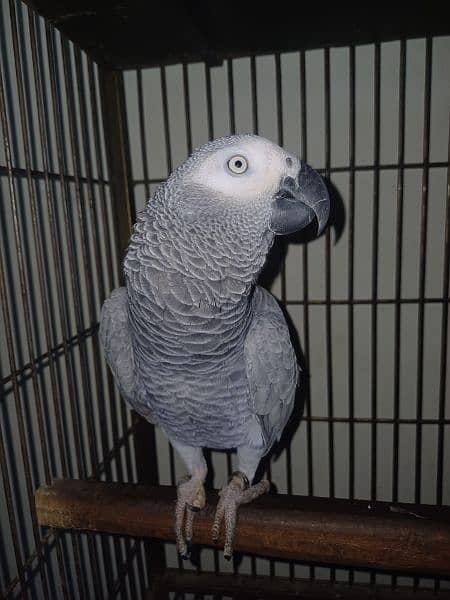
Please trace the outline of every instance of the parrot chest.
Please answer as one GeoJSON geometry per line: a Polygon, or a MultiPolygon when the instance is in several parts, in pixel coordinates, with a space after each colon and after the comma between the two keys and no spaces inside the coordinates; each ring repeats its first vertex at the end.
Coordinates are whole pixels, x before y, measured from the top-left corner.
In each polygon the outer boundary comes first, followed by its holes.
{"type": "Polygon", "coordinates": [[[220,448],[231,448],[242,444],[245,437],[245,424],[252,416],[249,409],[249,392],[243,356],[245,338],[251,322],[251,303],[247,297],[240,303],[219,308],[206,302],[188,305],[180,300],[180,286],[176,296],[159,286],[157,290],[141,281],[140,287],[146,294],[131,291],[129,316],[134,339],[135,377],[138,383],[139,404],[148,406],[158,422],[169,436],[190,445],[220,448]]]}
{"type": "Polygon", "coordinates": [[[141,387],[143,395],[160,424],[169,436],[191,445],[206,447],[225,448],[235,447],[242,444],[245,434],[245,423],[250,417],[248,396],[249,392],[243,362],[236,356],[232,360],[221,361],[215,365],[198,362],[185,363],[177,368],[170,367],[163,363],[156,365],[151,374],[142,369],[141,387]]]}

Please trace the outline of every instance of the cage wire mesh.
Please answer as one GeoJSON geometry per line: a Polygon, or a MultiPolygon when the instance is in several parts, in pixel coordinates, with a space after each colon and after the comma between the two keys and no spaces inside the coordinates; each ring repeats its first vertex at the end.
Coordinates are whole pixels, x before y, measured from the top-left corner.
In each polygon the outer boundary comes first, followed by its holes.
{"type": "MultiPolygon", "coordinates": [[[[282,266],[270,289],[285,306],[297,331],[307,375],[304,414],[290,441],[270,462],[270,475],[280,493],[436,504],[450,504],[450,395],[448,391],[449,347],[449,73],[450,37],[440,37],[233,59],[216,68],[201,63],[124,71],[125,102],[135,211],[139,213],[159,182],[197,146],[212,138],[239,132],[254,132],[274,140],[305,159],[329,179],[337,209],[327,235],[307,244],[277,243],[282,266]]],[[[0,148],[0,340],[1,400],[0,591],[6,598],[141,598],[149,584],[143,542],[104,535],[63,533],[38,527],[33,500],[34,489],[56,476],[136,481],[132,415],[118,395],[100,352],[97,337],[99,309],[107,293],[119,284],[120,261],[106,155],[98,68],[87,56],[20,1],[0,2],[0,110],[2,137],[0,148]]],[[[219,552],[204,549],[196,566],[183,563],[185,569],[419,586],[449,587],[445,581],[239,556],[230,565],[219,552]]],[[[156,431],[157,463],[161,484],[174,484],[185,470],[160,431],[156,431]]],[[[220,487],[233,469],[234,454],[211,452],[215,486],[220,487]]],[[[173,544],[165,544],[167,566],[180,566],[173,544]]]]}
{"type": "Polygon", "coordinates": [[[142,596],[146,586],[141,543],[107,536],[70,535],[38,529],[34,507],[33,491],[53,476],[135,480],[131,417],[117,393],[100,354],[96,335],[100,305],[105,294],[118,284],[118,261],[106,165],[97,69],[80,50],[61,38],[59,33],[19,2],[0,4],[0,45],[1,55],[0,110],[3,143],[0,147],[0,220],[1,372],[2,376],[0,450],[2,481],[1,503],[0,586],[3,597],[82,598],[112,597],[119,592],[130,598],[142,596]],[[139,578],[133,570],[139,564],[139,578]]]}

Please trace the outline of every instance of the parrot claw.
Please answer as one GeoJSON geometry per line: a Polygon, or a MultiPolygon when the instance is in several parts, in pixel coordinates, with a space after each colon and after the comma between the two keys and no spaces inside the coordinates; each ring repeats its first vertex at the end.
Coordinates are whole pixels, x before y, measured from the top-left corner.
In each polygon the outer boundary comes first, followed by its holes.
{"type": "Polygon", "coordinates": [[[185,548],[183,553],[179,553],[181,559],[183,560],[187,560],[190,558],[192,550],[192,541],[187,539],[185,541],[185,548]]]}
{"type": "Polygon", "coordinates": [[[222,520],[224,523],[225,532],[224,555],[224,559],[231,560],[233,553],[233,540],[237,516],[237,510],[240,504],[248,503],[259,496],[269,491],[270,485],[269,481],[265,479],[257,484],[250,487],[248,480],[244,473],[238,472],[234,472],[228,485],[221,490],[212,530],[212,536],[214,545],[218,543],[222,520]]]}
{"type": "Polygon", "coordinates": [[[175,533],[178,553],[181,559],[186,560],[190,557],[192,545],[193,529],[193,522],[195,514],[201,510],[206,504],[205,493],[202,480],[188,476],[180,481],[177,488],[177,501],[175,511],[175,533]],[[183,524],[184,526],[184,535],[183,532],[183,524]]]}

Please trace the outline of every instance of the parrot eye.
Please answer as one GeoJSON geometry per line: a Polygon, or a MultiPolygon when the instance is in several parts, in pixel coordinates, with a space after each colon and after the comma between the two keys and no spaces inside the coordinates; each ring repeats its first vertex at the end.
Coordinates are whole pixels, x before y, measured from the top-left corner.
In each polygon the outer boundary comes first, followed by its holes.
{"type": "Polygon", "coordinates": [[[242,174],[246,172],[248,165],[246,158],[242,156],[238,155],[228,160],[227,164],[229,169],[233,173],[238,174],[242,174]]]}

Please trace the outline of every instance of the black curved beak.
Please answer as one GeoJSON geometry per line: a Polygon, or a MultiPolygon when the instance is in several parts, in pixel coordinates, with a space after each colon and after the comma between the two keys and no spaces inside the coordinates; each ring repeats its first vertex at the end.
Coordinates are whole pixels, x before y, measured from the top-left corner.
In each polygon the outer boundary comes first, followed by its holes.
{"type": "Polygon", "coordinates": [[[301,167],[295,179],[289,176],[284,178],[274,199],[270,228],[275,234],[286,235],[302,229],[316,218],[318,224],[317,235],[321,234],[328,220],[330,205],[328,190],[320,174],[303,161],[301,161],[301,167]]]}

